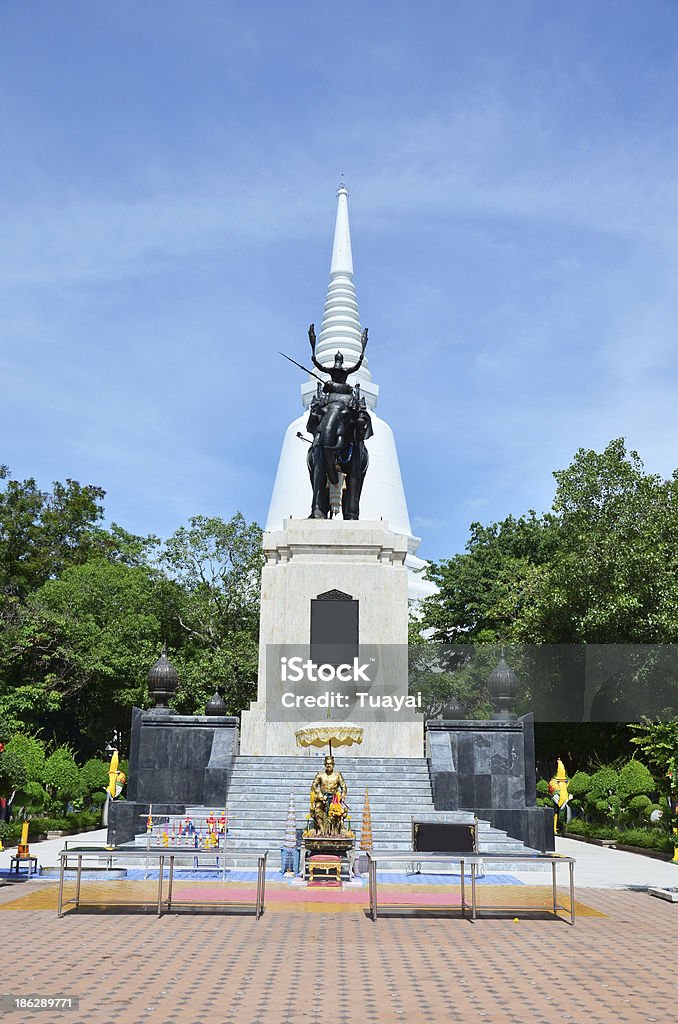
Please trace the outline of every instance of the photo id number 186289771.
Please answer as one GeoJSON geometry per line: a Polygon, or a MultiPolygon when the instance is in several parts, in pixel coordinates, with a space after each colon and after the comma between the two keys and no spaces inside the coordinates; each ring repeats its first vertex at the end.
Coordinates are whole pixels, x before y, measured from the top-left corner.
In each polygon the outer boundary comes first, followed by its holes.
{"type": "Polygon", "coordinates": [[[79,996],[45,996],[27,993],[28,994],[0,994],[0,1012],[7,1012],[15,1010],[38,1011],[48,1010],[55,1011],[64,1011],[77,1010],[79,1006],[79,996]]]}

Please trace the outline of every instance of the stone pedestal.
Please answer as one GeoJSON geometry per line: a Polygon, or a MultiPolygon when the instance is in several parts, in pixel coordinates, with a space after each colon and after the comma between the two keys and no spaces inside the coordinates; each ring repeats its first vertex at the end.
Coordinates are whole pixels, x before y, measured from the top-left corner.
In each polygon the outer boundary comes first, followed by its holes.
{"type": "MultiPolygon", "coordinates": [[[[407,538],[390,530],[384,521],[362,521],[287,519],[282,530],[264,534],[263,544],[266,561],[263,571],[257,700],[242,714],[240,751],[248,755],[306,755],[306,751],[296,745],[295,730],[305,723],[302,717],[297,721],[276,721],[272,709],[283,695],[281,680],[278,693],[266,660],[282,645],[292,645],[310,656],[312,601],[327,593],[340,592],[358,602],[358,635],[360,648],[380,647],[389,661],[389,686],[407,696],[408,571],[405,565],[407,538]]],[[[342,756],[422,757],[423,750],[423,720],[411,721],[359,722],[365,727],[362,745],[340,748],[342,756]]],[[[342,714],[333,709],[331,719],[341,720],[342,714]]]]}
{"type": "Polygon", "coordinates": [[[537,807],[534,748],[534,722],[531,714],[518,718],[469,721],[435,720],[427,722],[427,752],[436,810],[471,810],[479,817],[535,849],[550,851],[554,850],[553,811],[549,808],[537,807]]]}

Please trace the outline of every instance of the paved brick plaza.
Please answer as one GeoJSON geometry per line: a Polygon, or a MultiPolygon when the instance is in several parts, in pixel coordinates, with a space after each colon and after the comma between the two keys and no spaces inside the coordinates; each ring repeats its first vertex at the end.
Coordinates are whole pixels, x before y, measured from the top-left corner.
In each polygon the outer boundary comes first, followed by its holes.
{"type": "Polygon", "coordinates": [[[159,919],[150,913],[115,910],[69,913],[60,921],[55,914],[56,888],[52,883],[29,882],[0,889],[0,938],[5,951],[2,990],[14,994],[79,995],[81,1009],[66,1014],[10,1012],[2,1020],[100,1024],[231,1022],[239,1024],[300,1024],[329,1021],[339,1024],[401,1024],[405,1022],[570,1022],[581,1024],[675,1020],[675,942],[678,935],[678,907],[635,891],[578,889],[576,927],[550,918],[487,918],[470,924],[457,914],[387,912],[374,924],[366,915],[364,904],[288,903],[274,899],[276,887],[269,886],[266,915],[257,923],[250,913],[171,913],[159,919]],[[328,999],[334,1010],[323,1011],[328,999]]]}

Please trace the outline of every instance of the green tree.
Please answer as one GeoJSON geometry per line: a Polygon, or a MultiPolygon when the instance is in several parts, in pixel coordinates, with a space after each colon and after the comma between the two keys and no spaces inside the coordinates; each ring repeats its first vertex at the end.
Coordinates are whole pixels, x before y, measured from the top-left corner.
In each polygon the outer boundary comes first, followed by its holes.
{"type": "Polygon", "coordinates": [[[129,566],[148,566],[153,563],[157,549],[161,543],[160,539],[153,535],[144,536],[132,534],[116,523],[112,523],[109,529],[98,529],[94,531],[95,553],[114,563],[122,563],[129,566]]]}
{"type": "Polygon", "coordinates": [[[617,791],[622,800],[628,800],[639,795],[647,796],[655,791],[656,784],[650,772],[645,765],[636,759],[632,759],[620,769],[617,791]]]}
{"type": "Polygon", "coordinates": [[[19,789],[27,783],[27,774],[23,760],[16,750],[6,749],[0,753],[0,795],[6,799],[10,797],[13,791],[19,789]]]}
{"type": "Polygon", "coordinates": [[[109,765],[101,759],[91,758],[80,768],[80,778],[83,790],[85,794],[90,795],[105,789],[109,782],[108,771],[109,765]]]}
{"type": "Polygon", "coordinates": [[[173,639],[167,594],[176,588],[156,570],[98,558],[64,570],[60,578],[48,581],[28,598],[12,630],[9,662],[5,662],[5,685],[0,693],[0,712],[12,722],[45,727],[50,735],[73,742],[83,754],[101,751],[114,728],[123,733],[128,729],[131,706],[147,703],[146,675],[165,638],[173,639]]]}
{"type": "Polygon", "coordinates": [[[105,493],[101,488],[91,485],[83,486],[70,478],[64,483],[54,482],[51,492],[41,491],[33,478],[22,481],[11,480],[7,468],[3,466],[0,478],[6,482],[0,493],[0,593],[23,598],[49,579],[57,577],[65,567],[86,561],[96,547],[95,528],[105,512],[102,503],[105,493]]]}
{"type": "Polygon", "coordinates": [[[678,718],[673,717],[654,721],[646,720],[640,723],[630,724],[629,729],[638,734],[632,737],[631,742],[641,749],[648,763],[653,767],[658,790],[665,795],[671,807],[678,811],[678,718]]]}
{"type": "Polygon", "coordinates": [[[499,657],[499,650],[492,645],[472,647],[468,645],[449,646],[436,644],[415,636],[408,649],[408,680],[409,692],[421,698],[424,720],[451,714],[458,718],[482,719],[491,717],[494,710],[488,696],[487,680],[499,657]],[[451,700],[458,702],[460,710],[446,711],[451,700]]]}
{"type": "Polygon", "coordinates": [[[41,782],[44,774],[44,767],[46,756],[44,743],[35,736],[23,734],[15,734],[10,738],[5,747],[6,752],[15,753],[23,762],[28,782],[41,782]]]}
{"type": "Polygon", "coordinates": [[[591,783],[585,799],[592,813],[596,812],[603,818],[608,818],[614,821],[619,817],[621,802],[617,792],[619,776],[617,770],[611,766],[602,766],[591,777],[591,783]]]}
{"type": "Polygon", "coordinates": [[[438,593],[423,602],[421,625],[435,641],[447,643],[492,643],[513,638],[524,613],[525,595],[536,570],[548,562],[557,546],[559,533],[558,522],[551,516],[538,517],[531,511],[525,517],[515,518],[511,516],[501,522],[485,526],[476,522],[470,526],[471,535],[464,553],[430,566],[426,575],[438,585],[438,593]]]}
{"type": "Polygon", "coordinates": [[[10,738],[5,747],[5,753],[10,757],[18,759],[23,766],[22,781],[17,780],[14,787],[17,791],[13,805],[14,816],[21,818],[26,812],[31,813],[43,808],[47,800],[47,794],[42,785],[44,774],[45,758],[45,745],[36,737],[23,734],[16,734],[10,738]]]}
{"type": "Polygon", "coordinates": [[[576,772],[570,781],[568,789],[572,797],[576,799],[582,798],[590,791],[591,785],[591,776],[587,773],[581,770],[576,772]]]}
{"type": "Polygon", "coordinates": [[[674,643],[678,638],[678,475],[667,481],[644,471],[643,464],[636,452],[627,453],[623,439],[611,441],[603,453],[580,449],[568,469],[554,473],[558,486],[552,510],[559,523],[558,544],[542,572],[532,577],[518,633],[519,639],[554,643],[643,644],[674,643]]]}
{"type": "Polygon", "coordinates": [[[422,627],[431,629],[435,640],[445,642],[524,641],[537,644],[648,644],[675,643],[678,639],[678,470],[669,481],[645,472],[637,452],[627,452],[623,439],[612,441],[602,453],[580,448],[569,467],[554,473],[557,488],[552,511],[544,516],[511,517],[486,527],[474,522],[465,553],[431,566],[427,575],[439,585],[438,594],[424,601],[422,627]]]}
{"type": "Polygon", "coordinates": [[[174,703],[179,710],[191,713],[199,712],[218,685],[230,713],[237,713],[255,696],[258,653],[259,599],[263,559],[261,547],[261,528],[254,523],[248,524],[238,512],[228,523],[218,518],[194,517],[168,540],[161,558],[162,566],[177,584],[173,614],[183,634],[183,640],[172,658],[180,674],[181,684],[174,703]]]}
{"type": "MultiPolygon", "coordinates": [[[[137,537],[114,524],[108,530],[102,527],[104,489],[69,479],[64,483],[55,482],[49,492],[40,489],[33,478],[22,481],[11,480],[8,467],[0,467],[0,618],[0,704],[14,730],[44,726],[50,735],[77,739],[90,711],[93,717],[85,730],[93,743],[105,717],[117,705],[123,706],[126,725],[129,701],[111,693],[110,680],[122,681],[129,688],[129,673],[120,670],[121,650],[106,652],[102,629],[114,633],[115,605],[134,604],[134,576],[127,576],[130,592],[128,601],[118,585],[125,567],[149,573],[148,563],[158,539],[137,537]],[[106,581],[102,562],[121,568],[113,587],[114,601],[105,599],[111,577],[106,581]],[[100,699],[88,700],[87,689],[96,689],[100,681],[100,699]],[[77,709],[73,699],[77,693],[80,703],[77,709]]],[[[130,639],[127,661],[134,659],[135,630],[130,629],[129,614],[121,614],[117,632],[130,639]]]]}

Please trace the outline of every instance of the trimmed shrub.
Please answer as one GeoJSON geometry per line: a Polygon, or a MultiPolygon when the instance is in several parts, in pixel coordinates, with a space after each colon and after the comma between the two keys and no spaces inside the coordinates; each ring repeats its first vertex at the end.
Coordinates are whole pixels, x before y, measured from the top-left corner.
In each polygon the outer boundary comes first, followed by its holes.
{"type": "Polygon", "coordinates": [[[44,743],[36,737],[25,734],[14,734],[6,745],[6,752],[13,751],[20,757],[24,764],[28,782],[42,782],[46,757],[44,743]]]}
{"type": "Polygon", "coordinates": [[[88,794],[93,794],[105,789],[108,783],[108,771],[109,765],[102,760],[96,759],[90,759],[84,764],[80,770],[80,777],[84,793],[88,794]]]}
{"type": "Polygon", "coordinates": [[[21,794],[26,810],[30,813],[42,810],[46,806],[49,796],[47,792],[39,782],[33,781],[29,781],[22,789],[21,794]]]}
{"type": "Polygon", "coordinates": [[[655,850],[665,854],[673,854],[673,837],[660,828],[633,828],[623,829],[612,826],[594,824],[577,819],[573,819],[567,829],[567,834],[576,835],[593,838],[614,840],[617,844],[655,850]]]}
{"type": "Polygon", "coordinates": [[[649,797],[644,794],[639,794],[630,798],[625,805],[622,817],[624,822],[636,823],[640,824],[646,816],[645,813],[647,808],[652,806],[652,802],[649,797]]]}
{"type": "Polygon", "coordinates": [[[580,798],[586,795],[591,787],[591,776],[587,773],[583,771],[577,771],[571,780],[568,787],[569,791],[573,798],[580,798]]]}
{"type": "Polygon", "coordinates": [[[20,837],[22,828],[22,822],[9,822],[11,823],[0,822],[0,838],[5,845],[15,845],[18,841],[20,837]]]}
{"type": "Polygon", "coordinates": [[[633,811],[645,811],[647,808],[652,806],[652,802],[649,797],[644,794],[640,794],[631,798],[628,803],[628,808],[633,811]]]}
{"type": "Polygon", "coordinates": [[[639,761],[632,759],[619,772],[617,791],[620,797],[624,799],[642,794],[646,795],[654,792],[656,788],[656,783],[646,766],[639,761]]]}
{"type": "Polygon", "coordinates": [[[100,824],[100,816],[98,812],[84,811],[72,814],[30,818],[29,840],[45,834],[49,831],[62,831],[75,833],[96,825],[100,824]]]}
{"type": "Polygon", "coordinates": [[[65,805],[68,801],[76,799],[82,795],[82,784],[79,770],[72,753],[66,746],[60,746],[52,753],[45,763],[44,776],[44,783],[50,795],[56,803],[65,805]]]}
{"type": "Polygon", "coordinates": [[[619,777],[617,771],[613,768],[609,766],[603,766],[591,776],[590,783],[590,789],[588,795],[590,802],[594,802],[603,798],[608,798],[610,794],[616,791],[619,777]]]}
{"type": "Polygon", "coordinates": [[[6,748],[0,755],[0,796],[9,797],[12,791],[20,788],[27,783],[26,769],[23,760],[17,752],[6,748]]]}

